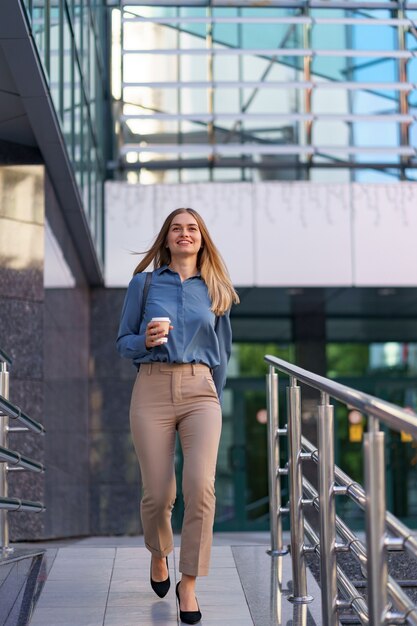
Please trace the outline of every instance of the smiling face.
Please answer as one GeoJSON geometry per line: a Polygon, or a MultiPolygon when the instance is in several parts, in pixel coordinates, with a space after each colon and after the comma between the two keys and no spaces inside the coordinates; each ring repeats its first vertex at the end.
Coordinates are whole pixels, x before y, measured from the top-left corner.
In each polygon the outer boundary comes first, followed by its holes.
{"type": "Polygon", "coordinates": [[[166,241],[166,247],[170,249],[171,259],[178,258],[182,258],[185,256],[197,256],[202,244],[202,236],[196,220],[190,213],[186,212],[175,215],[170,225],[166,241]]]}

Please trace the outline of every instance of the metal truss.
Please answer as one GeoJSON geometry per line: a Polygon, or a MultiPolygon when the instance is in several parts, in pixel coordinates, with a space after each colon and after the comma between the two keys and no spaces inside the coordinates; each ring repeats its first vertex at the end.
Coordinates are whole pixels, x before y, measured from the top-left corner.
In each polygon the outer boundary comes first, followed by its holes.
{"type": "Polygon", "coordinates": [[[417,115],[410,105],[410,97],[417,88],[417,84],[409,80],[408,64],[417,58],[417,51],[405,37],[410,33],[417,40],[417,29],[414,21],[406,12],[417,9],[417,2],[343,0],[268,0],[268,8],[295,10],[293,15],[259,15],[261,9],[257,0],[154,0],[145,4],[122,0],[122,30],[133,24],[167,27],[205,41],[206,47],[182,48],[177,37],[177,46],[156,48],[122,47],[122,67],[128,58],[138,59],[138,79],[133,81],[122,78],[122,90],[176,90],[178,94],[178,112],[143,105],[140,100],[127,102],[128,108],[120,107],[121,134],[125,142],[119,149],[119,166],[125,169],[142,169],[156,170],[204,167],[234,167],[267,169],[279,166],[298,169],[315,167],[400,170],[400,176],[406,179],[406,171],[417,168],[416,150],[410,146],[410,128],[416,123],[417,115]],[[312,47],[312,29],[316,26],[334,26],[350,28],[355,26],[392,27],[396,35],[396,42],[391,49],[361,49],[350,46],[343,50],[312,47]],[[372,114],[350,112],[338,113],[321,113],[313,110],[313,94],[326,90],[345,90],[350,101],[354,92],[360,91],[390,99],[390,105],[372,114]],[[247,24],[287,26],[286,31],[275,48],[246,48],[217,41],[214,36],[214,26],[227,24],[243,26],[247,24]],[[140,80],[141,58],[150,56],[175,59],[200,58],[206,65],[207,80],[181,80],[180,71],[169,80],[140,80]],[[235,80],[215,80],[214,62],[227,63],[228,57],[237,58],[238,64],[245,57],[258,58],[268,65],[258,80],[245,80],[240,73],[235,80]],[[353,130],[357,123],[398,124],[398,146],[355,145],[353,130]],[[262,90],[297,93],[298,110],[288,112],[250,111],[255,97],[262,90]],[[320,145],[313,141],[313,133],[316,123],[340,122],[348,125],[351,145],[320,145]],[[314,71],[315,59],[333,59],[337,57],[346,59],[346,80],[330,80],[314,71]],[[181,110],[181,92],[196,89],[206,90],[209,110],[186,113],[181,110]],[[378,80],[351,80],[355,71],[389,61],[395,63],[396,80],[387,72],[387,81],[380,80],[380,72],[374,77],[378,80]],[[240,95],[240,113],[231,113],[214,109],[214,93],[223,90],[238,90],[240,95]],[[205,15],[151,15],[148,10],[153,7],[207,7],[205,15]],[[271,69],[280,65],[294,68],[296,80],[268,80],[271,69]],[[215,9],[220,7],[257,8],[256,16],[243,15],[227,16],[216,14],[215,9]],[[196,24],[206,25],[205,36],[180,27],[196,24]],[[291,39],[297,29],[301,29],[300,47],[291,47],[291,39]],[[279,143],[260,136],[271,131],[281,134],[279,143]],[[138,162],[127,163],[126,154],[137,153],[138,162]],[[325,18],[318,14],[310,15],[310,9],[326,9],[325,18]],[[187,133],[190,122],[201,127],[201,131],[187,133]],[[165,122],[176,125],[177,131],[168,132],[165,122]],[[389,10],[390,17],[380,17],[380,9],[389,10]],[[153,124],[154,133],[145,130],[146,123],[153,124]],[[329,17],[329,10],[338,10],[337,17],[329,17]],[[140,8],[147,6],[146,14],[140,14],[140,8]],[[269,122],[269,128],[262,126],[262,122],[269,122]],[[340,16],[340,10],[346,10],[345,16],[340,16]],[[137,128],[143,129],[143,134],[136,133],[137,128]],[[376,161],[367,160],[374,154],[376,161]],[[269,156],[272,162],[262,160],[269,156]]]}

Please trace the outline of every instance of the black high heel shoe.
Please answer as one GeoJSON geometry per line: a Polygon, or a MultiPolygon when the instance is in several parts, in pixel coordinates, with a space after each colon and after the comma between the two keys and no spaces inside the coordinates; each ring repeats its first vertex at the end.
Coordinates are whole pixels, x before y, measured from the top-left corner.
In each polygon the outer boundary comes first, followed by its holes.
{"type": "Polygon", "coordinates": [[[165,597],[169,590],[170,586],[170,581],[168,565],[168,559],[166,556],[166,562],[168,573],[168,577],[164,580],[159,582],[152,580],[152,562],[151,560],[150,573],[150,583],[152,588],[157,595],[161,598],[165,597]]]}
{"type": "MultiPolygon", "coordinates": [[[[176,586],[176,594],[178,601],[180,617],[181,621],[187,624],[195,624],[199,622],[202,618],[202,614],[201,614],[200,610],[194,611],[181,611],[180,606],[179,586],[181,581],[179,581],[176,586]]],[[[198,601],[197,604],[198,606],[198,601]]]]}

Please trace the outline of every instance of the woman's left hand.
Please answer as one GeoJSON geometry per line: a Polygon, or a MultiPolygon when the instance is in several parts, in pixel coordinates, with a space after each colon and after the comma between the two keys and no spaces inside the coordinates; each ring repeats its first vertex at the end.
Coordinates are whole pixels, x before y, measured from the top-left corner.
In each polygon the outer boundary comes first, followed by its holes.
{"type": "MultiPolygon", "coordinates": [[[[158,322],[149,322],[146,329],[145,338],[145,345],[148,350],[161,344],[161,339],[165,337],[164,327],[158,322]]],[[[171,324],[169,327],[170,331],[174,328],[171,324]]]]}

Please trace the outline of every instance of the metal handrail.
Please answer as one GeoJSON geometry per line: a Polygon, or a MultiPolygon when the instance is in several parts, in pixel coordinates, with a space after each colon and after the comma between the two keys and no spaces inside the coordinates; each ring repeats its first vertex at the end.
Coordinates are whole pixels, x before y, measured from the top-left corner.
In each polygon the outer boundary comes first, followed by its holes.
{"type": "Polygon", "coordinates": [[[17,452],[0,446],[0,462],[12,463],[10,464],[14,467],[17,467],[40,473],[43,473],[45,470],[45,466],[41,463],[40,463],[17,452]]]}
{"type": "Polygon", "coordinates": [[[43,503],[8,496],[8,472],[13,471],[23,471],[28,470],[40,473],[44,472],[45,468],[43,464],[8,448],[8,436],[10,432],[17,433],[26,432],[30,430],[43,435],[45,430],[42,424],[31,418],[17,406],[9,401],[9,368],[12,360],[0,349],[0,554],[7,555],[14,550],[9,545],[8,511],[28,511],[41,512],[45,510],[43,503]],[[9,419],[16,419],[24,426],[9,428],[9,419]]]}
{"type": "Polygon", "coordinates": [[[267,355],[265,357],[266,362],[283,372],[312,387],[320,391],[327,393],[332,397],[347,405],[351,406],[366,414],[369,413],[382,420],[391,428],[395,430],[408,432],[417,440],[417,414],[413,415],[398,406],[363,392],[359,391],[337,382],[306,370],[273,356],[267,355]]]}
{"type": "Polygon", "coordinates": [[[12,419],[16,419],[25,425],[30,430],[39,434],[45,434],[45,430],[44,426],[29,416],[21,410],[18,406],[13,404],[1,395],[0,396],[0,415],[2,413],[6,415],[12,419]]]}
{"type": "MultiPolygon", "coordinates": [[[[366,549],[364,545],[360,540],[348,527],[339,516],[336,516],[336,529],[338,534],[345,542],[345,543],[362,568],[367,566],[367,560],[366,549]]],[[[400,603],[401,610],[410,615],[416,610],[415,618],[411,622],[412,626],[417,626],[417,610],[412,602],[392,577],[388,575],[388,592],[396,604],[400,603]]],[[[318,492],[308,480],[304,478],[303,483],[304,491],[307,497],[311,499],[316,510],[320,510],[317,500],[318,496],[318,492]]],[[[317,546],[319,543],[318,537],[314,542],[311,538],[311,533],[306,532],[310,535],[310,539],[315,545],[315,550],[319,556],[317,546]]],[[[341,588],[346,592],[346,585],[342,582],[341,588]]]]}
{"type": "Polygon", "coordinates": [[[320,558],[320,579],[326,583],[321,585],[323,626],[336,626],[339,622],[338,614],[347,608],[354,610],[362,623],[371,626],[380,626],[391,623],[417,625],[417,607],[388,573],[386,550],[406,550],[411,557],[417,558],[417,535],[385,509],[385,433],[379,429],[379,419],[395,430],[407,432],[417,439],[417,417],[395,405],[313,373],[268,354],[265,359],[269,366],[267,381],[269,487],[271,524],[271,555],[276,556],[285,553],[282,537],[282,517],[290,514],[291,553],[293,573],[293,602],[305,603],[310,601],[306,585],[305,554],[315,552],[320,558]],[[364,436],[365,489],[334,464],[334,429],[333,408],[331,397],[368,415],[368,431],[364,436]],[[318,447],[301,435],[301,391],[299,381],[321,392],[317,416],[318,447]],[[335,512],[335,495],[346,495],[365,510],[366,532],[366,548],[335,512]],[[367,602],[357,592],[346,574],[336,562],[337,551],[350,552],[367,572],[367,602]],[[290,376],[290,381],[287,390],[288,425],[279,427],[278,378],[277,370],[290,376]],[[310,460],[317,464],[318,470],[317,490],[304,476],[302,467],[305,460],[310,460]],[[319,513],[319,535],[304,517],[305,506],[313,506],[319,513]],[[283,507],[281,501],[281,476],[289,474],[289,506],[283,507]],[[288,465],[279,467],[281,436],[288,436],[288,465]],[[341,537],[345,544],[337,544],[336,536],[341,537]],[[347,599],[338,598],[338,588],[347,599]],[[311,542],[305,546],[305,537],[311,542]],[[393,536],[388,536],[387,529],[393,536]]]}
{"type": "Polygon", "coordinates": [[[44,505],[40,502],[36,501],[23,500],[18,498],[8,498],[0,496],[0,510],[11,511],[43,512],[45,509],[44,505]]]}
{"type": "MultiPolygon", "coordinates": [[[[403,540],[403,547],[408,551],[410,555],[417,558],[417,534],[411,533],[409,528],[399,520],[391,513],[387,510],[386,515],[386,524],[389,531],[403,540]]],[[[364,511],[366,502],[366,496],[365,491],[362,486],[351,478],[337,466],[335,466],[335,477],[338,485],[346,488],[346,494],[364,511]]],[[[316,447],[303,436],[302,441],[303,448],[312,455],[312,460],[318,462],[318,451],[316,447]]]]}
{"type": "Polygon", "coordinates": [[[9,366],[11,366],[12,362],[11,358],[3,351],[0,348],[0,361],[1,363],[5,363],[9,366]]]}

